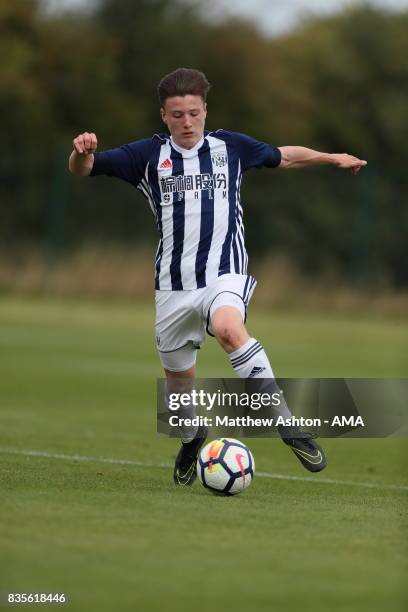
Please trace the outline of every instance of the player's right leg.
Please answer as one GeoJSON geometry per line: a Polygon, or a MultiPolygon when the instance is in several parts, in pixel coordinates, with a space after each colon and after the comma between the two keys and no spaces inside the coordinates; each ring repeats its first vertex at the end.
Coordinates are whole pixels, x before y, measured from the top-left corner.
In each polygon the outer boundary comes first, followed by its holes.
{"type": "MultiPolygon", "coordinates": [[[[205,441],[207,434],[207,429],[203,427],[196,427],[194,428],[187,428],[181,432],[181,445],[174,464],[173,477],[175,484],[181,486],[191,486],[197,477],[196,465],[198,454],[205,441]]],[[[195,365],[186,370],[177,371],[165,369],[167,381],[167,393],[189,393],[193,389],[195,374],[195,365]]],[[[194,417],[194,407],[190,412],[187,406],[183,411],[187,416],[194,417]]]]}
{"type": "MultiPolygon", "coordinates": [[[[195,307],[197,292],[193,291],[156,291],[156,337],[157,347],[161,363],[166,375],[166,393],[167,397],[172,393],[189,393],[193,389],[197,351],[205,338],[205,329],[195,307]]],[[[196,462],[199,451],[205,440],[207,433],[206,428],[183,427],[177,432],[181,439],[181,445],[175,461],[173,477],[175,484],[183,486],[190,486],[196,478],[196,462]]],[[[185,406],[182,411],[186,417],[195,417],[194,406],[185,406]]]]}

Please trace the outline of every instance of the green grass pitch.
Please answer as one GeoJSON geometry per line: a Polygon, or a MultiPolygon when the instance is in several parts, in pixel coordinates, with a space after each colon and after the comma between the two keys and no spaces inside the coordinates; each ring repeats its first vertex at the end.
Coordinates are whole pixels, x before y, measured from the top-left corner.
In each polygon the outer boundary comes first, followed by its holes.
{"type": "MultiPolygon", "coordinates": [[[[127,303],[2,297],[0,301],[0,486],[0,592],[64,592],[69,599],[68,610],[94,612],[117,611],[286,611],[396,612],[407,608],[406,543],[408,476],[406,469],[406,440],[393,438],[373,440],[323,440],[331,462],[323,474],[310,476],[280,440],[250,440],[259,474],[249,490],[234,498],[213,497],[197,481],[191,490],[175,489],[171,479],[171,466],[178,443],[155,434],[155,383],[161,372],[154,347],[153,304],[140,305],[127,303]]],[[[407,377],[407,325],[378,318],[312,315],[251,309],[248,323],[251,333],[263,342],[278,376],[330,376],[407,377]]],[[[232,376],[228,360],[212,339],[199,353],[199,377],[232,376]]]]}

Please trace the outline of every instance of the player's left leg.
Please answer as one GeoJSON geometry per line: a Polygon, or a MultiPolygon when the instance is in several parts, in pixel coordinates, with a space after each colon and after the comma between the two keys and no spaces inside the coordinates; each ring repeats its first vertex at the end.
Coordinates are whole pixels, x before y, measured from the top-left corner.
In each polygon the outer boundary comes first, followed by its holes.
{"type": "MultiPolygon", "coordinates": [[[[242,304],[235,295],[224,292],[213,302],[209,314],[211,322],[212,331],[220,345],[229,355],[232,367],[240,378],[257,378],[266,379],[261,391],[271,394],[280,392],[268,358],[261,344],[254,338],[250,337],[244,324],[245,312],[242,304]]],[[[313,439],[309,433],[303,432],[297,427],[277,427],[282,439],[292,450],[305,468],[312,472],[322,471],[327,464],[327,459],[323,450],[313,439]]],[[[281,403],[276,412],[285,419],[290,418],[292,415],[281,393],[281,403]]]]}

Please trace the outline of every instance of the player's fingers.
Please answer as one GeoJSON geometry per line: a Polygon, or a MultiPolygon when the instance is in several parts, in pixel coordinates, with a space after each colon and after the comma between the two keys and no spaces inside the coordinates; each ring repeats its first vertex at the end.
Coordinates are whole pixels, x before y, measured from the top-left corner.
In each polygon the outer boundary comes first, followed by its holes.
{"type": "Polygon", "coordinates": [[[83,140],[81,136],[82,135],[80,135],[73,140],[73,144],[74,148],[77,153],[82,154],[84,153],[84,149],[83,140]]]}
{"type": "Polygon", "coordinates": [[[365,166],[367,165],[367,162],[364,160],[358,160],[357,163],[352,166],[355,171],[355,174],[359,171],[365,166]]]}
{"type": "Polygon", "coordinates": [[[83,138],[85,153],[88,153],[91,145],[91,140],[90,135],[88,132],[84,132],[86,133],[83,133],[83,138]]]}
{"type": "Polygon", "coordinates": [[[97,148],[97,138],[95,134],[94,133],[90,133],[90,151],[92,152],[96,150],[97,148]]]}
{"type": "Polygon", "coordinates": [[[360,159],[354,156],[351,156],[352,161],[356,163],[356,164],[360,166],[364,166],[367,165],[367,161],[365,160],[360,159]]]}
{"type": "Polygon", "coordinates": [[[367,165],[367,161],[366,160],[362,160],[353,156],[349,156],[349,158],[348,163],[346,167],[350,167],[353,173],[353,174],[357,174],[358,171],[363,167],[367,165]]]}

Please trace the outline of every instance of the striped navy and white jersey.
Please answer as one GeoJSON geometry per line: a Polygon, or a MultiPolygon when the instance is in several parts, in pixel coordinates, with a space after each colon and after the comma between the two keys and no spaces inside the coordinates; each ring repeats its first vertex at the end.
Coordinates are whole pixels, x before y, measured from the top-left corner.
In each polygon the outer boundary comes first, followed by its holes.
{"type": "Polygon", "coordinates": [[[276,167],[280,164],[281,156],[279,149],[243,134],[221,130],[204,132],[203,138],[191,149],[182,149],[168,135],[160,134],[110,150],[96,153],[91,175],[103,174],[120,178],[130,183],[141,191],[147,199],[154,215],[160,236],[156,257],[156,268],[155,288],[162,290],[190,290],[204,287],[226,273],[247,274],[248,259],[244,239],[243,212],[240,200],[240,188],[242,173],[253,167],[276,167]]]}

